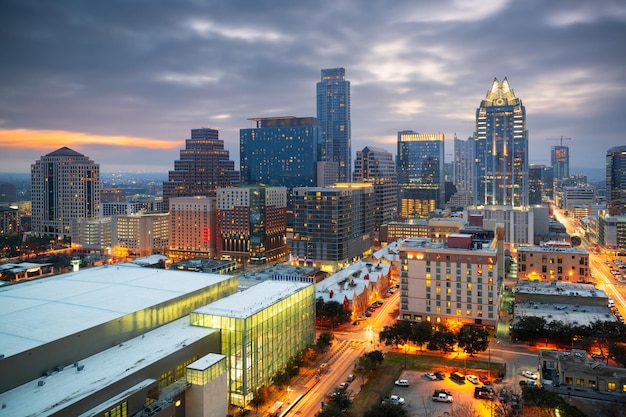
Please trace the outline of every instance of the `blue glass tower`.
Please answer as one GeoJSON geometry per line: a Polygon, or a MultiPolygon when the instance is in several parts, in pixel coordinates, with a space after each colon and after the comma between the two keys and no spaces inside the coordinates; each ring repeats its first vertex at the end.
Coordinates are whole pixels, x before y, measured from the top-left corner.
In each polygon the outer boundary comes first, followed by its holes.
{"type": "Polygon", "coordinates": [[[336,162],[338,166],[338,182],[351,182],[351,133],[350,110],[350,82],[345,79],[345,69],[341,68],[321,69],[321,81],[317,83],[317,116],[319,120],[321,135],[320,147],[318,156],[320,161],[336,162]]]}
{"type": "Polygon", "coordinates": [[[428,217],[433,210],[443,207],[445,194],[444,181],[444,134],[440,133],[434,134],[422,134],[411,131],[402,131],[398,133],[397,150],[397,175],[400,191],[399,204],[400,202],[399,212],[401,217],[428,217]]]}
{"type": "Polygon", "coordinates": [[[315,186],[316,174],[317,148],[320,132],[318,121],[313,117],[300,118],[291,116],[285,117],[261,118],[253,118],[249,119],[257,122],[257,128],[240,129],[240,167],[242,183],[246,185],[264,184],[268,186],[284,186],[288,188],[307,186],[315,186]]]}
{"type": "Polygon", "coordinates": [[[475,148],[476,168],[476,175],[474,179],[474,205],[499,205],[515,207],[528,206],[529,202],[529,191],[528,132],[526,128],[526,112],[521,100],[515,97],[514,91],[510,88],[506,76],[501,83],[495,78],[490,90],[476,112],[475,148]]]}

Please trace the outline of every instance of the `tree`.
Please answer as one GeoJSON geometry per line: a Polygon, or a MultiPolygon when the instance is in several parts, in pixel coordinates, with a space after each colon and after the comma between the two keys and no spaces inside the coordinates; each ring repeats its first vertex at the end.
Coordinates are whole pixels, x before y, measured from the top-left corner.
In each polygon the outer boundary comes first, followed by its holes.
{"type": "Polygon", "coordinates": [[[376,363],[371,360],[373,359],[366,354],[358,358],[356,362],[354,367],[354,371],[353,371],[355,375],[361,377],[362,385],[365,381],[365,377],[371,373],[376,367],[376,363]]]}
{"type": "Polygon", "coordinates": [[[268,388],[264,385],[255,390],[253,398],[249,402],[250,405],[255,408],[255,409],[258,414],[258,408],[262,406],[262,405],[266,403],[269,396],[268,388]]]}
{"type": "Polygon", "coordinates": [[[433,334],[433,330],[431,324],[428,322],[421,322],[413,324],[411,331],[410,340],[419,346],[421,351],[423,347],[423,344],[427,343],[431,339],[433,334]]]}
{"type": "Polygon", "coordinates": [[[383,403],[378,404],[373,407],[362,416],[364,417],[407,417],[408,415],[407,411],[401,405],[393,403],[387,401],[383,403]]]}
{"type": "Polygon", "coordinates": [[[571,236],[571,242],[572,246],[577,247],[581,245],[582,241],[581,237],[577,236],[571,236]]]}
{"type": "Polygon", "coordinates": [[[315,415],[318,417],[343,417],[345,413],[352,407],[352,401],[350,398],[350,393],[346,390],[335,390],[330,396],[328,402],[324,406],[320,412],[315,415]]]}
{"type": "Polygon", "coordinates": [[[335,323],[344,323],[349,321],[351,312],[349,310],[345,310],[343,304],[336,301],[331,301],[325,302],[321,296],[316,299],[316,316],[320,321],[320,325],[325,323],[331,327],[331,332],[335,323]]]}
{"type": "Polygon", "coordinates": [[[488,348],[489,344],[488,336],[489,337],[487,329],[478,326],[470,325],[466,325],[461,328],[457,336],[458,346],[471,356],[473,356],[478,352],[483,352],[488,348]]]}
{"type": "Polygon", "coordinates": [[[453,332],[446,329],[435,331],[432,337],[427,346],[427,350],[441,350],[443,354],[453,351],[454,344],[456,343],[456,338],[453,332]]]}
{"type": "Polygon", "coordinates": [[[410,340],[412,333],[412,323],[404,320],[400,320],[390,326],[385,326],[379,334],[379,339],[384,342],[387,346],[394,344],[397,346],[405,343],[410,340]]]}
{"type": "Polygon", "coordinates": [[[524,340],[535,342],[540,339],[545,337],[546,331],[546,321],[543,317],[529,316],[524,316],[517,321],[513,330],[515,337],[524,340]]]}
{"type": "Polygon", "coordinates": [[[331,344],[333,337],[331,333],[329,332],[321,332],[317,340],[315,345],[315,349],[319,352],[323,352],[327,351],[331,344]]]}
{"type": "Polygon", "coordinates": [[[364,355],[371,361],[372,365],[372,368],[375,370],[384,360],[384,356],[383,352],[379,350],[375,350],[364,355]]]}

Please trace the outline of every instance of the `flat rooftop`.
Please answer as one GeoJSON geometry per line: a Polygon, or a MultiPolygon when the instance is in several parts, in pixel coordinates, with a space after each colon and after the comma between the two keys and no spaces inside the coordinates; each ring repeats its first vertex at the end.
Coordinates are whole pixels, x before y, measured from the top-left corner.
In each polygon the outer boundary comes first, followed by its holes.
{"type": "Polygon", "coordinates": [[[591,324],[596,321],[607,321],[616,322],[616,318],[608,306],[601,306],[558,303],[551,303],[532,301],[520,302],[516,301],[514,313],[516,318],[530,316],[541,317],[545,319],[548,323],[552,321],[559,321],[574,326],[591,324]]]}
{"type": "Polygon", "coordinates": [[[149,366],[171,355],[185,346],[195,342],[218,330],[190,325],[188,315],[170,323],[78,362],[78,366],[82,367],[80,371],[72,365],[65,366],[61,371],[56,371],[47,377],[43,376],[4,393],[0,394],[0,404],[6,404],[6,408],[0,408],[0,417],[43,416],[51,415],[62,411],[65,406],[71,405],[114,383],[132,375],[149,366]],[[43,381],[43,385],[39,386],[39,381],[43,381]]]}
{"type": "Polygon", "coordinates": [[[193,313],[238,318],[243,319],[247,318],[304,288],[314,285],[311,283],[304,283],[289,281],[275,281],[265,281],[241,291],[208,304],[193,311],[193,313]]]}
{"type": "Polygon", "coordinates": [[[515,287],[515,293],[525,294],[559,295],[563,296],[584,297],[593,297],[606,298],[608,301],[608,297],[604,291],[597,288],[592,284],[574,283],[558,281],[519,280],[515,287]]]}
{"type": "Polygon", "coordinates": [[[196,274],[187,272],[113,265],[86,269],[79,271],[0,287],[0,353],[8,357],[87,329],[176,298],[231,278],[227,276],[214,274],[196,274]]]}

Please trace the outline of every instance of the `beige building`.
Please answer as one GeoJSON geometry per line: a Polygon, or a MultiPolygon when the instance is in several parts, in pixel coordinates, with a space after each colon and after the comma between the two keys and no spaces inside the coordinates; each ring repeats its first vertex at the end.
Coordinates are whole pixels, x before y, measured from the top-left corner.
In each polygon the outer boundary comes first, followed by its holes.
{"type": "Polygon", "coordinates": [[[175,260],[180,260],[198,257],[214,257],[216,252],[216,197],[195,196],[193,197],[177,197],[169,199],[169,248],[168,255],[175,260]]]}
{"type": "Polygon", "coordinates": [[[162,254],[165,253],[168,247],[169,231],[169,213],[155,213],[147,214],[139,213],[131,215],[115,216],[113,219],[113,235],[114,255],[145,256],[158,253],[162,254]]]}
{"type": "Polygon", "coordinates": [[[435,242],[428,238],[414,239],[406,239],[400,246],[400,317],[406,320],[442,323],[453,330],[465,324],[481,324],[495,327],[498,317],[499,294],[497,285],[499,276],[503,276],[504,252],[502,239],[503,231],[500,224],[493,231],[476,226],[476,219],[472,219],[472,225],[462,229],[461,233],[449,235],[447,243],[435,242]]]}
{"type": "Polygon", "coordinates": [[[587,250],[569,247],[546,245],[540,246],[521,246],[517,248],[517,254],[518,270],[517,275],[519,279],[527,280],[570,281],[574,282],[581,281],[590,281],[591,277],[589,267],[589,254],[587,250]]]}
{"type": "Polygon", "coordinates": [[[544,389],[574,396],[579,396],[607,401],[624,403],[626,399],[626,369],[609,366],[603,361],[588,357],[586,351],[574,349],[570,351],[560,351],[549,349],[541,349],[539,353],[539,368],[541,372],[541,383],[544,389]]]}
{"type": "Polygon", "coordinates": [[[450,234],[457,233],[465,223],[465,220],[461,218],[434,218],[430,219],[410,219],[393,221],[381,226],[380,233],[380,239],[381,243],[390,243],[400,239],[413,238],[429,238],[435,242],[445,242],[450,234]]]}

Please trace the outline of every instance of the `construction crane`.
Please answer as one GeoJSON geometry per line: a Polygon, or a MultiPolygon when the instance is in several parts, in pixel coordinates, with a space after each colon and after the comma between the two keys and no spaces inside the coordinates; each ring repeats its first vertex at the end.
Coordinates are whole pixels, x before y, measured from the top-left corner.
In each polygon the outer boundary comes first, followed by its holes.
{"type": "Polygon", "coordinates": [[[560,142],[560,146],[563,146],[563,141],[565,140],[569,141],[573,139],[566,137],[561,136],[560,138],[548,138],[545,140],[559,140],[560,142]]]}

